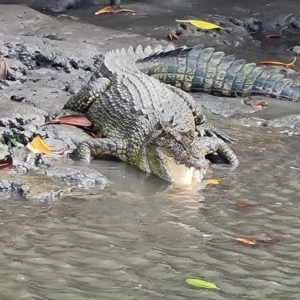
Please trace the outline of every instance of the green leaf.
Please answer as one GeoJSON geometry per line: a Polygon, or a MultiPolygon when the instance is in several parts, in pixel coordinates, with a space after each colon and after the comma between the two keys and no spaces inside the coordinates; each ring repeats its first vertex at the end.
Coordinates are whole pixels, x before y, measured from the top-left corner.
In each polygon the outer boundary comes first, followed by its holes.
{"type": "Polygon", "coordinates": [[[191,285],[195,287],[201,288],[212,289],[219,289],[214,283],[202,280],[203,279],[195,278],[189,278],[185,280],[187,284],[191,285]]]}
{"type": "Polygon", "coordinates": [[[16,140],[13,138],[12,139],[11,137],[10,142],[14,147],[18,147],[16,140]]]}
{"type": "Polygon", "coordinates": [[[188,23],[192,25],[201,29],[207,30],[216,29],[225,29],[220,26],[213,23],[208,22],[199,20],[175,20],[176,22],[183,23],[188,23]]]}

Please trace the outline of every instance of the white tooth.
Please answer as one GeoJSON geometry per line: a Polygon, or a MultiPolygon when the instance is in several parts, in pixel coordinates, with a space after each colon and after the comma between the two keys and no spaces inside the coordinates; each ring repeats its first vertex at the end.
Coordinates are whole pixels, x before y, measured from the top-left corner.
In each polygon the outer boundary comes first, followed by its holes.
{"type": "Polygon", "coordinates": [[[138,45],[135,51],[136,54],[143,54],[142,46],[140,45],[138,45]]]}
{"type": "Polygon", "coordinates": [[[161,45],[159,45],[155,47],[154,52],[155,53],[162,51],[162,49],[163,49],[161,45]]]}
{"type": "Polygon", "coordinates": [[[122,56],[126,56],[127,54],[126,50],[124,49],[126,48],[122,48],[121,50],[121,54],[122,56]]]}
{"type": "Polygon", "coordinates": [[[130,46],[127,51],[128,54],[130,55],[134,55],[134,50],[132,46],[130,46]]]}
{"type": "Polygon", "coordinates": [[[147,54],[152,54],[153,52],[152,48],[150,47],[152,46],[148,46],[144,49],[144,53],[147,54]]]}
{"type": "Polygon", "coordinates": [[[120,50],[118,49],[115,50],[115,55],[117,56],[121,56],[120,50]]]}
{"type": "Polygon", "coordinates": [[[176,49],[175,48],[175,46],[171,44],[169,44],[164,50],[164,51],[168,51],[176,49]]]}

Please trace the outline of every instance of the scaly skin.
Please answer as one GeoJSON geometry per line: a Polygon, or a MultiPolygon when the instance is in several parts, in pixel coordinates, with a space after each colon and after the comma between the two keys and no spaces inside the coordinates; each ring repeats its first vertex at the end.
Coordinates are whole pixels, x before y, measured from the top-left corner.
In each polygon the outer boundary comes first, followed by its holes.
{"type": "Polygon", "coordinates": [[[205,157],[206,154],[215,152],[232,164],[237,165],[238,161],[234,153],[224,141],[233,141],[230,137],[208,124],[205,117],[196,105],[192,96],[174,87],[160,82],[156,79],[143,74],[136,68],[135,61],[150,52],[152,48],[145,48],[145,54],[139,46],[135,53],[131,47],[126,51],[122,49],[107,53],[105,59],[98,72],[93,75],[88,84],[77,94],[70,98],[59,115],[72,111],[83,113],[92,123],[95,130],[100,133],[103,138],[84,141],[79,144],[75,152],[75,158],[82,160],[89,161],[91,156],[98,157],[109,155],[117,157],[121,160],[131,163],[146,172],[152,173],[170,182],[177,182],[178,172],[189,173],[191,169],[195,171],[194,175],[185,181],[189,183],[193,180],[201,181],[208,167],[208,162],[205,157]]]}
{"type": "Polygon", "coordinates": [[[147,75],[152,76],[165,83],[173,85],[186,91],[193,91],[204,92],[216,95],[231,96],[239,96],[262,95],[293,101],[300,101],[300,83],[294,83],[292,79],[286,78],[286,75],[282,68],[268,66],[258,65],[254,63],[247,63],[242,59],[236,60],[234,55],[229,55],[225,56],[224,52],[215,52],[214,48],[206,48],[202,45],[198,45],[191,48],[182,47],[174,50],[164,51],[159,51],[146,57],[142,58],[136,62],[138,69],[147,75]]]}

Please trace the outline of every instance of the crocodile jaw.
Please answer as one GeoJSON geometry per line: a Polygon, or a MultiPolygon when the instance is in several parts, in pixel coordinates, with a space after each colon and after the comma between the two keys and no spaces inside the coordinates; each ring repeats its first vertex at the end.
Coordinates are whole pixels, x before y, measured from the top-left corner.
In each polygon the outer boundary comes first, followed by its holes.
{"type": "Polygon", "coordinates": [[[197,168],[192,167],[188,167],[183,164],[176,164],[176,163],[173,158],[168,157],[164,155],[164,165],[169,175],[172,180],[172,183],[179,186],[183,186],[192,185],[196,183],[200,183],[203,179],[204,175],[206,174],[207,168],[195,169],[197,168]]]}

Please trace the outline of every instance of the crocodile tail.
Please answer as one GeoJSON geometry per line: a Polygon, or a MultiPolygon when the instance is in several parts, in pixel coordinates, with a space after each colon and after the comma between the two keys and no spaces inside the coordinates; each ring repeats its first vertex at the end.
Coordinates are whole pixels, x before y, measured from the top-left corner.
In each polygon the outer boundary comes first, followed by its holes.
{"type": "Polygon", "coordinates": [[[300,101],[300,84],[295,83],[290,79],[286,78],[286,74],[283,68],[258,65],[254,63],[248,63],[243,59],[236,59],[234,55],[227,55],[223,52],[216,52],[215,49],[210,47],[206,48],[202,45],[197,45],[191,48],[181,47],[174,50],[154,52],[148,56],[140,59],[136,62],[138,69],[147,75],[152,76],[165,83],[173,85],[186,91],[193,91],[204,92],[216,95],[234,96],[262,95],[294,101],[300,101]]]}

